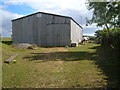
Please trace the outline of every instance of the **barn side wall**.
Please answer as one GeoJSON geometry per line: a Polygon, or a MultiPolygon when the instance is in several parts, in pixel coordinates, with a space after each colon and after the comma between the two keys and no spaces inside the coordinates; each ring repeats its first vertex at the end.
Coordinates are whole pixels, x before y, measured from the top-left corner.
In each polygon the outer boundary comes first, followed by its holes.
{"type": "Polygon", "coordinates": [[[35,20],[33,19],[35,19],[32,15],[31,17],[27,17],[23,19],[17,20],[12,22],[12,37],[13,43],[28,43],[32,44],[36,42],[34,42],[35,40],[35,36],[34,35],[35,31],[33,30],[35,27],[35,23],[34,25],[35,20]]]}
{"type": "Polygon", "coordinates": [[[82,39],[83,33],[82,28],[79,26],[71,19],[71,43],[78,42],[76,43],[80,43],[82,39]]]}
{"type": "Polygon", "coordinates": [[[12,30],[13,36],[13,43],[25,43],[36,44],[40,46],[63,46],[70,45],[70,18],[56,16],[54,15],[50,15],[38,13],[38,14],[33,15],[17,20],[16,20],[12,22],[12,26],[13,32],[12,30]]]}

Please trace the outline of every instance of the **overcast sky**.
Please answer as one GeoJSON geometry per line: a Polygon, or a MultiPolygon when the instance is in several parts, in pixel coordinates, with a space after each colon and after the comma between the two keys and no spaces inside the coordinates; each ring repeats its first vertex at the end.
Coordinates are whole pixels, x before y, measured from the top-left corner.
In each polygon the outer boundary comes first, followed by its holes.
{"type": "Polygon", "coordinates": [[[96,27],[95,24],[89,26],[85,26],[86,22],[86,17],[90,19],[91,19],[92,15],[92,11],[89,11],[87,8],[86,3],[85,5],[86,1],[84,0],[2,0],[4,1],[0,1],[0,13],[2,13],[2,17],[0,17],[0,28],[2,31],[2,36],[7,37],[11,36],[12,32],[11,20],[16,18],[21,17],[25,15],[28,15],[39,11],[42,12],[57,14],[63,15],[65,16],[69,16],[71,17],[80,24],[83,28],[83,34],[86,35],[91,35],[93,36],[95,31],[101,29],[101,28],[96,27]]]}

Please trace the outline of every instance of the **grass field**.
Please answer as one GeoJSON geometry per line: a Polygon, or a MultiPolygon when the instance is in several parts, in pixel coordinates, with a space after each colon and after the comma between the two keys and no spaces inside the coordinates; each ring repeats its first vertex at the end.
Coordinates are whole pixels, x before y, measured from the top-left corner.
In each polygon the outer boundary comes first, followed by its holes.
{"type": "Polygon", "coordinates": [[[108,48],[101,48],[99,44],[89,43],[86,45],[80,45],[77,47],[68,47],[70,48],[60,47],[46,48],[40,47],[36,50],[30,50],[18,49],[12,48],[11,43],[12,43],[10,38],[3,38],[2,47],[2,66],[3,72],[2,74],[3,78],[2,82],[3,88],[14,88],[12,87],[21,88],[31,88],[29,87],[36,88],[98,88],[100,87],[105,88],[107,87],[118,88],[119,86],[120,77],[118,59],[119,59],[117,54],[113,49],[106,47],[108,48]],[[4,63],[4,60],[15,54],[19,55],[15,58],[16,62],[17,63],[12,63],[8,64],[4,63]]]}

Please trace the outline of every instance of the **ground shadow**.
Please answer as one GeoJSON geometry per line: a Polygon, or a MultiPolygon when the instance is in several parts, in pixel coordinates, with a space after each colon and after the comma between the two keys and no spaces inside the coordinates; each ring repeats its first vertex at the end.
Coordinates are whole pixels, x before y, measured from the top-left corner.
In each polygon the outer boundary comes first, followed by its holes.
{"type": "Polygon", "coordinates": [[[49,53],[31,53],[31,55],[29,56],[24,57],[23,59],[27,59],[31,61],[35,60],[44,61],[42,62],[49,61],[55,61],[59,60],[66,61],[75,61],[84,60],[88,60],[92,59],[92,55],[95,53],[81,52],[53,52],[49,53]]]}
{"type": "Polygon", "coordinates": [[[107,77],[108,78],[104,78],[108,81],[108,86],[106,87],[111,88],[119,88],[120,86],[119,87],[120,83],[120,55],[119,57],[120,53],[119,52],[115,52],[117,51],[110,47],[104,47],[98,46],[100,47],[94,47],[89,49],[96,49],[96,54],[93,58],[94,61],[95,59],[95,64],[99,66],[97,67],[100,68],[107,77]]]}
{"type": "Polygon", "coordinates": [[[12,43],[12,41],[2,41],[2,43],[9,45],[13,44],[12,43]]]}
{"type": "Polygon", "coordinates": [[[36,60],[44,62],[51,61],[56,61],[60,60],[65,61],[73,61],[88,60],[93,60],[98,67],[99,68],[102,70],[103,74],[107,76],[108,77],[103,79],[107,80],[108,85],[106,86],[109,88],[119,88],[120,82],[120,56],[119,56],[120,54],[117,54],[120,52],[115,52],[117,51],[109,47],[104,47],[104,48],[100,46],[95,46],[97,47],[88,48],[91,49],[95,49],[96,51],[95,53],[83,52],[59,52],[43,53],[31,53],[31,55],[29,56],[24,57],[23,59],[26,59],[32,61],[36,60]]]}

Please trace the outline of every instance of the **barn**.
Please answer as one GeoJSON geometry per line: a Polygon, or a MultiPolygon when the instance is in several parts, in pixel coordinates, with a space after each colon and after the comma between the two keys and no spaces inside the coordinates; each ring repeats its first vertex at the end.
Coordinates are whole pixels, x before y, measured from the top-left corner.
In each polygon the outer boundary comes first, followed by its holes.
{"type": "Polygon", "coordinates": [[[72,43],[77,43],[81,42],[83,33],[82,28],[73,18],[66,16],[64,16],[53,14],[42,12],[38,12],[36,13],[35,13],[12,20],[12,37],[13,43],[17,43],[16,44],[20,43],[24,43],[35,44],[39,46],[50,46],[54,47],[59,46],[71,46],[72,43]]]}

